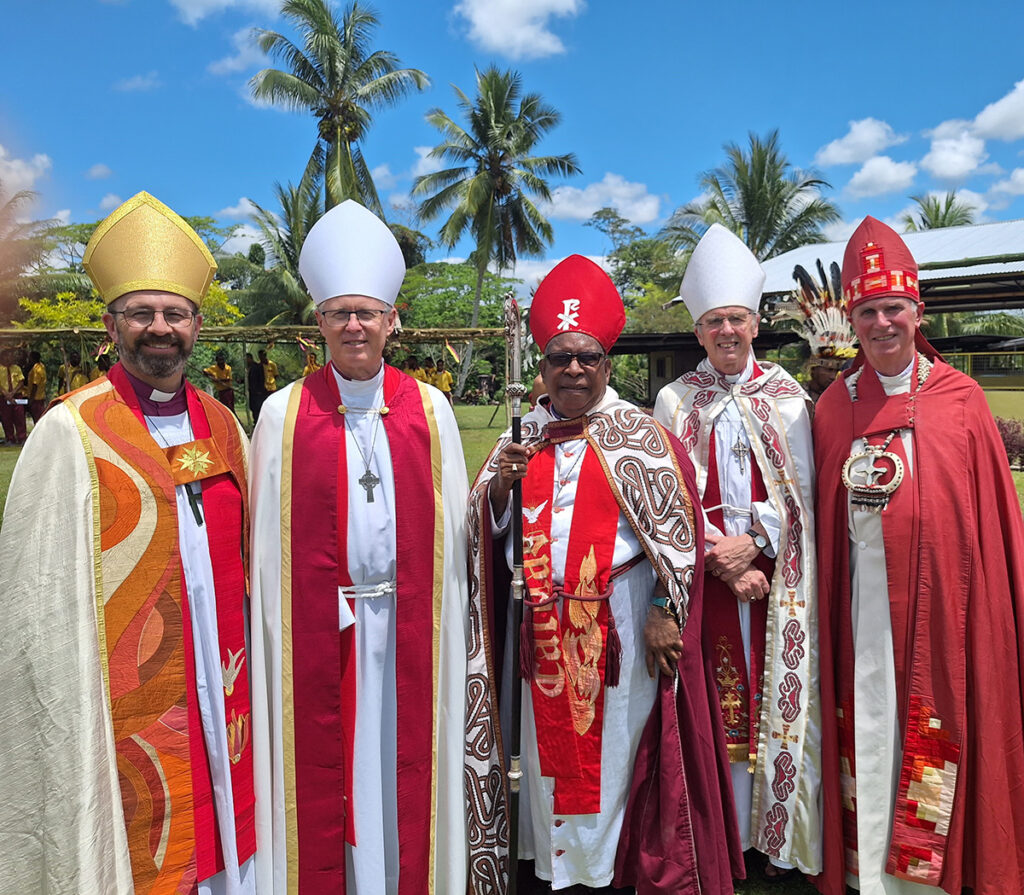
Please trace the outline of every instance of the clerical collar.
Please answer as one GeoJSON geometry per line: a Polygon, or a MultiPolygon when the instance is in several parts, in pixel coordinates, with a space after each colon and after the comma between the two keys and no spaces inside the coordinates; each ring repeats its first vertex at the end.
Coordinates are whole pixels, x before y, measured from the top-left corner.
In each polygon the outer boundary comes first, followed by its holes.
{"type": "Polygon", "coordinates": [[[348,396],[363,396],[372,397],[382,386],[385,369],[383,362],[376,375],[366,380],[358,380],[345,377],[331,361],[331,368],[339,388],[339,392],[348,396]]]}
{"type": "Polygon", "coordinates": [[[915,355],[904,370],[897,374],[891,375],[885,375],[878,371],[875,371],[880,381],[885,385],[897,385],[909,383],[911,378],[916,359],[915,355]]]}
{"type": "Polygon", "coordinates": [[[749,351],[746,362],[743,370],[736,374],[722,374],[725,381],[733,385],[746,382],[751,378],[753,372],[754,360],[753,351],[749,351]]]}
{"type": "Polygon", "coordinates": [[[134,376],[122,364],[121,368],[131,384],[145,416],[172,416],[187,412],[187,401],[184,376],[180,386],[176,391],[170,393],[157,389],[134,376]]]}

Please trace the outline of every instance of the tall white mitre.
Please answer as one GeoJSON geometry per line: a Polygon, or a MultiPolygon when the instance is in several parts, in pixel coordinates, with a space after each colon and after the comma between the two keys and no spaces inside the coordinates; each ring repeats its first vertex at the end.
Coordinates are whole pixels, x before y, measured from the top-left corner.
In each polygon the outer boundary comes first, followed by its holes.
{"type": "Polygon", "coordinates": [[[710,226],[693,251],[680,286],[680,298],[685,304],[695,322],[711,309],[733,306],[744,307],[757,314],[765,280],[765,274],[756,258],[738,237],[722,225],[715,223],[710,226]]]}
{"type": "Polygon", "coordinates": [[[399,244],[387,225],[362,205],[352,200],[346,200],[323,215],[310,230],[300,251],[299,272],[316,306],[335,296],[350,295],[368,296],[393,305],[403,282],[406,268],[399,244]]]}

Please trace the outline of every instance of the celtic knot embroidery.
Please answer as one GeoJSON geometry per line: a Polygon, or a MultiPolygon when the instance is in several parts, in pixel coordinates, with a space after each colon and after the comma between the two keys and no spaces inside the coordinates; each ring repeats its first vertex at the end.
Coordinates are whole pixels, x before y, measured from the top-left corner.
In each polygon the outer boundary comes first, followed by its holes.
{"type": "Polygon", "coordinates": [[[777,803],[766,812],[766,823],[764,831],[767,847],[770,853],[778,855],[786,841],[786,827],[789,821],[789,815],[784,805],[777,803]]]}
{"type": "Polygon", "coordinates": [[[785,459],[783,455],[781,441],[775,428],[766,422],[762,428],[761,438],[765,446],[766,454],[769,460],[776,469],[783,470],[785,463],[785,459]]]}
{"type": "Polygon", "coordinates": [[[773,763],[775,773],[771,788],[777,800],[784,803],[795,790],[796,767],[791,754],[787,751],[782,751],[776,757],[773,763]]]}
{"type": "Polygon", "coordinates": [[[655,458],[665,457],[668,452],[668,446],[657,425],[652,418],[641,412],[618,410],[611,414],[601,413],[591,415],[589,419],[588,432],[600,445],[603,450],[616,451],[625,449],[638,451],[655,458]]]}
{"type": "Polygon", "coordinates": [[[764,393],[770,397],[804,397],[804,392],[796,382],[785,378],[776,377],[763,386],[764,393]]]}
{"type": "Polygon", "coordinates": [[[770,420],[770,403],[759,398],[751,398],[750,402],[752,410],[757,418],[766,423],[770,420]]]}
{"type": "Polygon", "coordinates": [[[792,672],[787,672],[779,687],[780,696],[777,704],[785,723],[793,723],[799,716],[801,708],[801,697],[802,685],[798,676],[792,672]]]}
{"type": "Polygon", "coordinates": [[[697,388],[707,388],[715,383],[715,377],[706,372],[700,371],[694,371],[684,374],[681,378],[686,385],[697,388]]]}
{"type": "Polygon", "coordinates": [[[801,541],[803,529],[800,510],[791,494],[787,490],[784,500],[789,516],[789,529],[783,559],[783,580],[787,587],[795,588],[802,578],[802,548],[801,541]]]}
{"type": "Polygon", "coordinates": [[[783,639],[784,643],[782,657],[787,668],[795,671],[805,654],[804,644],[806,637],[798,620],[794,618],[788,619],[783,629],[783,639]]]}
{"type": "Polygon", "coordinates": [[[653,469],[635,457],[627,456],[616,461],[614,473],[620,482],[623,499],[633,508],[638,525],[654,541],[669,545],[680,552],[695,549],[695,533],[688,520],[681,494],[678,479],[672,470],[664,467],[653,469]]]}
{"type": "Polygon", "coordinates": [[[682,424],[679,438],[686,451],[690,453],[696,444],[700,431],[700,416],[699,411],[693,410],[687,415],[682,424]]]}
{"type": "Polygon", "coordinates": [[[710,405],[714,402],[716,395],[714,391],[701,391],[694,397],[693,406],[698,409],[706,407],[710,405]]]}

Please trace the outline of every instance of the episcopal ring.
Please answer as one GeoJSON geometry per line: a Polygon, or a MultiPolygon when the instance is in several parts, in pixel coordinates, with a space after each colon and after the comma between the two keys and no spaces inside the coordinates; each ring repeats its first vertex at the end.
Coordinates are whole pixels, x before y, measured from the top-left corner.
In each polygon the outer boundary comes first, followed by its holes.
{"type": "Polygon", "coordinates": [[[515,474],[518,470],[518,466],[517,463],[513,463],[511,467],[511,471],[515,474]]]}

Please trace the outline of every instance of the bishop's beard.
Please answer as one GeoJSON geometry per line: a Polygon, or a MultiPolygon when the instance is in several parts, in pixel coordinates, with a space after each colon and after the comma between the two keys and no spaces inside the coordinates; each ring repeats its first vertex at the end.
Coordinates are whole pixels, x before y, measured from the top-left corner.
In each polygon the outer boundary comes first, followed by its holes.
{"type": "Polygon", "coordinates": [[[159,338],[151,337],[138,339],[132,346],[122,343],[119,347],[119,356],[128,361],[130,366],[133,366],[148,376],[161,379],[182,373],[191,350],[186,351],[183,340],[172,333],[159,338]],[[178,350],[173,353],[157,355],[146,353],[141,350],[144,345],[175,345],[178,350]]]}

